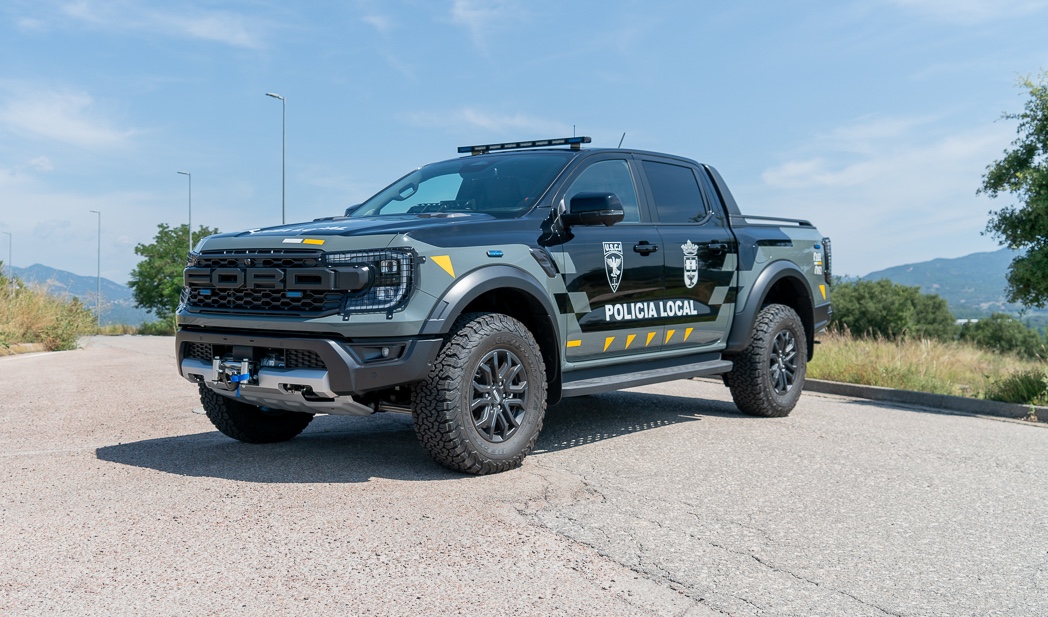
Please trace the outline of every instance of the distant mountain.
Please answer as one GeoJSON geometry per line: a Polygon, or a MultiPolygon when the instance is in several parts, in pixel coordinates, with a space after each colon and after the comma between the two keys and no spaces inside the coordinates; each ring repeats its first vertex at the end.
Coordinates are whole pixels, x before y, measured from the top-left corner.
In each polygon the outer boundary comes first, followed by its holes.
{"type": "Polygon", "coordinates": [[[995,312],[1001,312],[1024,316],[1024,320],[1039,325],[1048,319],[1048,309],[1028,309],[1022,305],[1007,302],[1005,290],[1007,286],[1006,276],[1009,265],[1017,253],[1008,249],[1002,249],[997,251],[977,253],[954,259],[936,259],[929,261],[898,266],[871,273],[861,278],[869,281],[888,279],[898,284],[920,287],[923,293],[936,294],[945,299],[954,315],[959,318],[974,318],[985,317],[995,312]]]}
{"type": "MultiPolygon", "coordinates": [[[[97,277],[82,276],[38,264],[25,268],[14,267],[13,272],[16,277],[26,283],[39,285],[47,288],[51,294],[66,298],[77,297],[85,304],[94,308],[97,298],[98,281],[97,277]]],[[[100,322],[104,325],[121,324],[136,325],[156,319],[148,311],[136,307],[131,289],[102,277],[101,282],[102,309],[100,322]]]]}

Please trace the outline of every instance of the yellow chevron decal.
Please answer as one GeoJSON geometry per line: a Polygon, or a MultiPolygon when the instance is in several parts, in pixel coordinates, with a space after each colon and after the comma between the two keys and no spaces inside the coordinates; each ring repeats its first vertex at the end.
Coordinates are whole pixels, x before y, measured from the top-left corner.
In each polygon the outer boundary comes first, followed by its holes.
{"type": "Polygon", "coordinates": [[[648,346],[656,335],[656,332],[649,332],[646,341],[645,346],[648,346]]]}
{"type": "Polygon", "coordinates": [[[825,300],[826,298],[826,289],[825,285],[819,285],[819,288],[823,299],[825,300]]]}
{"type": "Polygon", "coordinates": [[[626,341],[625,348],[628,349],[635,338],[637,336],[633,334],[629,334],[627,337],[626,341]]]}
{"type": "Polygon", "coordinates": [[[669,329],[671,330],[667,330],[666,336],[664,344],[668,344],[672,337],[676,331],[677,330],[669,329]]]}
{"type": "Polygon", "coordinates": [[[613,337],[606,337],[606,338],[603,351],[606,352],[607,350],[615,339],[615,337],[611,336],[613,337]]]}
{"type": "Polygon", "coordinates": [[[452,278],[456,278],[450,256],[446,255],[440,255],[438,256],[431,256],[432,261],[434,262],[449,274],[452,278]]]}
{"type": "Polygon", "coordinates": [[[579,340],[568,340],[566,344],[567,347],[570,348],[580,347],[583,341],[579,340]]]}
{"type": "Polygon", "coordinates": [[[690,336],[691,332],[692,333],[694,328],[689,327],[685,330],[684,339],[682,339],[686,342],[690,336]]]}

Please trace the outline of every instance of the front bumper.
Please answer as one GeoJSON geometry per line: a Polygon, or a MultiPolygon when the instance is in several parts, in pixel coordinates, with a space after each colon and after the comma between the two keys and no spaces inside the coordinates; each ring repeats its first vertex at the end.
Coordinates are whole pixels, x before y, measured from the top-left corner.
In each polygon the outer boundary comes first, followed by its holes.
{"type": "Polygon", "coordinates": [[[220,394],[263,407],[291,411],[348,415],[364,415],[374,412],[373,408],[360,403],[355,396],[417,381],[426,377],[442,343],[441,338],[345,341],[323,338],[304,338],[251,335],[232,331],[199,331],[180,330],[176,336],[176,354],[180,374],[188,380],[202,384],[220,394]],[[245,367],[230,380],[229,366],[238,363],[245,367]]]}

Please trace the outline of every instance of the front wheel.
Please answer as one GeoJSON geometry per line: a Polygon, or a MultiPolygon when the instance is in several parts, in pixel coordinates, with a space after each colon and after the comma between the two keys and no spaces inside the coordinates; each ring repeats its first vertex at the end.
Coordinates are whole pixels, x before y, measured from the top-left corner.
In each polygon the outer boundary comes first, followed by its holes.
{"type": "Polygon", "coordinates": [[[477,474],[495,473],[518,467],[533,448],[542,424],[546,406],[546,388],[545,369],[537,342],[522,322],[502,314],[486,313],[469,313],[458,318],[435,361],[428,378],[413,386],[412,403],[415,432],[420,442],[439,464],[454,470],[477,474]]]}
{"type": "Polygon", "coordinates": [[[248,443],[275,443],[289,440],[301,433],[313,419],[313,414],[277,410],[271,411],[219,394],[200,383],[200,398],[207,416],[214,426],[221,432],[231,438],[248,443]]]}
{"type": "Polygon", "coordinates": [[[730,389],[734,401],[739,410],[746,414],[767,417],[783,417],[788,415],[796,404],[802,391],[806,372],[807,344],[803,325],[797,313],[790,307],[773,303],[763,308],[756,319],[750,343],[742,352],[733,357],[733,369],[724,375],[724,380],[730,389]]]}

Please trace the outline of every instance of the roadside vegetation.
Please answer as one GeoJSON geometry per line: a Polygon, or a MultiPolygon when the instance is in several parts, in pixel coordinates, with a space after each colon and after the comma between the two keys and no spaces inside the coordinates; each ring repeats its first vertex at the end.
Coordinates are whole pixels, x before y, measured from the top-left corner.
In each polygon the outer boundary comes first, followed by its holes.
{"type": "Polygon", "coordinates": [[[918,288],[899,285],[887,280],[867,281],[836,282],[832,288],[834,312],[829,333],[822,338],[808,373],[810,378],[1026,404],[1048,405],[1048,343],[1042,335],[1011,315],[995,314],[988,318],[957,325],[944,300],[936,295],[922,294],[918,288]]]}
{"type": "Polygon", "coordinates": [[[809,378],[1000,401],[1023,404],[1048,405],[1048,367],[1043,360],[1025,359],[1015,354],[988,350],[965,341],[941,341],[932,339],[902,338],[891,340],[875,336],[853,336],[845,331],[834,330],[822,336],[814,358],[807,369],[809,378]]]}
{"type": "Polygon", "coordinates": [[[66,300],[47,293],[46,288],[25,285],[19,280],[0,274],[0,348],[5,350],[18,343],[40,343],[49,351],[67,350],[76,348],[78,337],[97,332],[95,313],[76,298],[66,300]]]}

